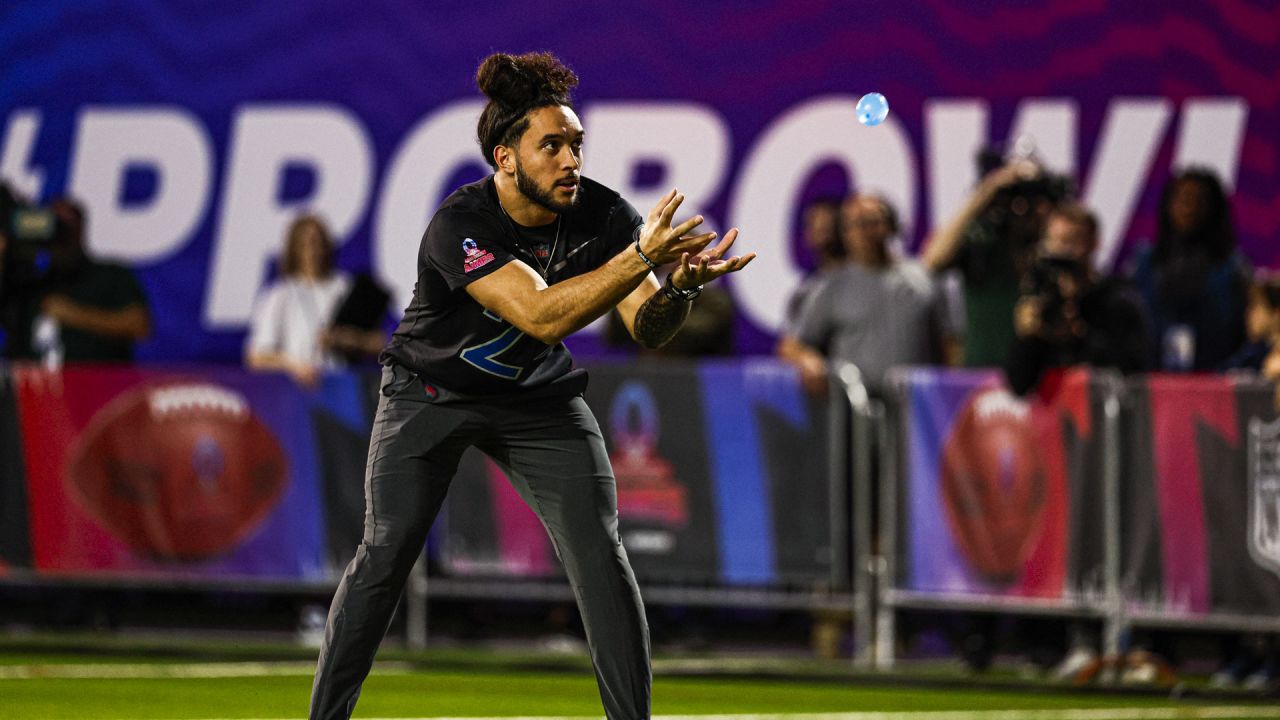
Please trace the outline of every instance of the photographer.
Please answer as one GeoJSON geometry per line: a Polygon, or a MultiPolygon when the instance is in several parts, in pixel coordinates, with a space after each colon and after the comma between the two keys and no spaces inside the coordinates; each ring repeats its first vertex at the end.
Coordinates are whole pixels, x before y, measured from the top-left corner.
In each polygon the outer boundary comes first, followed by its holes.
{"type": "Polygon", "coordinates": [[[1140,298],[1126,283],[1098,276],[1092,267],[1091,257],[1097,245],[1097,219],[1081,205],[1070,203],[1057,206],[1049,212],[1043,236],[1036,247],[1033,263],[1022,279],[1021,293],[1013,312],[1015,336],[1004,365],[1010,389],[1021,396],[1034,389],[1047,369],[1081,364],[1115,368],[1126,373],[1147,369],[1147,322],[1140,298]]]}
{"type": "Polygon", "coordinates": [[[21,360],[42,359],[55,365],[65,362],[132,362],[135,342],[150,335],[150,318],[143,290],[131,271],[121,266],[97,262],[86,254],[84,247],[85,218],[81,207],[69,199],[59,199],[46,209],[24,207],[15,201],[6,215],[4,239],[0,242],[0,316],[5,333],[4,357],[21,360]]]}
{"type": "Polygon", "coordinates": [[[1019,293],[1020,279],[1029,266],[1035,245],[1042,233],[1045,219],[1053,206],[1071,196],[1074,186],[1069,178],[1050,174],[1030,159],[1016,159],[1006,163],[999,153],[988,149],[980,154],[978,160],[982,179],[959,213],[926,239],[921,259],[926,269],[935,274],[953,270],[958,271],[963,279],[964,314],[967,326],[963,338],[963,365],[970,367],[1000,366],[1014,334],[1010,318],[1019,293]]]}

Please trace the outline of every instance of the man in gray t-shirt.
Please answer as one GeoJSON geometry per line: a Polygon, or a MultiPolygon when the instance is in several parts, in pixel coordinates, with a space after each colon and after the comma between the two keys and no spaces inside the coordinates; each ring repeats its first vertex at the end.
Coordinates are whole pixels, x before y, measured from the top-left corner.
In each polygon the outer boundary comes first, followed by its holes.
{"type": "Polygon", "coordinates": [[[940,363],[946,329],[942,294],[929,274],[915,261],[895,257],[889,252],[888,241],[898,232],[896,215],[886,201],[878,197],[856,196],[845,201],[842,208],[842,225],[850,259],[846,265],[827,274],[806,300],[793,326],[784,329],[786,336],[779,346],[779,355],[799,366],[806,386],[815,392],[825,388],[828,364],[851,363],[858,367],[872,392],[883,390],[886,372],[893,366],[940,363]]]}

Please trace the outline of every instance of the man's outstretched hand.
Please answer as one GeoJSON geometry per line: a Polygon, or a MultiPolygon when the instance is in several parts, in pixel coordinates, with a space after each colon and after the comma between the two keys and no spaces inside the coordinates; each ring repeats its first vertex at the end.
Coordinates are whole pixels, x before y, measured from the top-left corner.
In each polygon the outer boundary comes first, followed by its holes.
{"type": "Polygon", "coordinates": [[[672,282],[678,289],[688,289],[705,284],[721,276],[740,270],[748,265],[757,256],[754,252],[741,256],[724,257],[735,241],[740,231],[736,227],[727,232],[724,238],[713,248],[693,254],[686,252],[682,254],[679,265],[672,275],[672,282]]]}

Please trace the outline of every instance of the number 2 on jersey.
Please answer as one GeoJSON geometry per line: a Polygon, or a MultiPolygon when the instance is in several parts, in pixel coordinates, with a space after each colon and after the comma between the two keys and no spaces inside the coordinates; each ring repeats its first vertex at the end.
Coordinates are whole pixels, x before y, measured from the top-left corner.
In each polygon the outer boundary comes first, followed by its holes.
{"type": "Polygon", "coordinates": [[[461,359],[482,371],[509,380],[515,380],[519,378],[523,368],[503,363],[495,359],[499,355],[510,348],[523,337],[524,333],[512,325],[495,338],[484,343],[466,348],[460,354],[461,359]]]}

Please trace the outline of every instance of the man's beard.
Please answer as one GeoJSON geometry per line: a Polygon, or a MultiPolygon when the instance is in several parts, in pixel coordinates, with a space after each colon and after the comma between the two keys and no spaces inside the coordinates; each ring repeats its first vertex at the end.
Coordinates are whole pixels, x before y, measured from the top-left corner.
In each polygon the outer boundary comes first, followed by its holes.
{"type": "Polygon", "coordinates": [[[533,179],[524,173],[521,164],[517,158],[515,177],[518,190],[530,200],[536,204],[551,212],[559,214],[576,206],[581,196],[580,192],[575,191],[571,199],[567,202],[557,201],[553,194],[555,186],[554,184],[551,191],[541,189],[533,179]]]}

